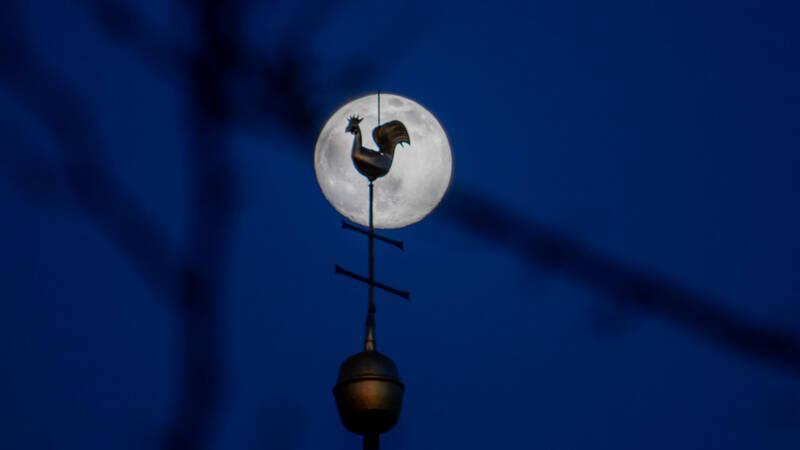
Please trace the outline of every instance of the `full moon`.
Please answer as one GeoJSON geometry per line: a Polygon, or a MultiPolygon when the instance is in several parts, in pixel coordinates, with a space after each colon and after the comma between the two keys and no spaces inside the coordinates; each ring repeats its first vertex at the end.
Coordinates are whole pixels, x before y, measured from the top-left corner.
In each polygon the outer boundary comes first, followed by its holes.
{"type": "MultiPolygon", "coordinates": [[[[448,188],[452,177],[452,154],[448,139],[441,125],[431,112],[412,100],[399,95],[381,93],[380,98],[381,123],[398,120],[404,124],[408,132],[410,145],[397,146],[389,173],[374,182],[374,201],[373,222],[375,227],[384,229],[405,227],[423,219],[438,205],[448,188]]],[[[356,115],[363,118],[361,125],[364,146],[378,151],[378,147],[372,138],[372,131],[378,124],[378,99],[376,93],[352,100],[337,110],[326,122],[316,142],[314,160],[316,176],[323,194],[337,211],[350,220],[364,226],[368,226],[369,197],[368,180],[355,169],[351,156],[354,135],[345,132],[349,116],[356,115]]]]}

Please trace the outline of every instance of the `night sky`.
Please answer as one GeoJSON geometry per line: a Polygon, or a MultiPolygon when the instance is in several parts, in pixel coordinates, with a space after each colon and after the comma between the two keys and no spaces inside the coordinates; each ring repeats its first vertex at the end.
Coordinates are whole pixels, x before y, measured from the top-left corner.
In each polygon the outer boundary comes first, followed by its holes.
{"type": "Polygon", "coordinates": [[[360,438],[341,426],[332,393],[340,361],[362,349],[367,287],[334,274],[334,264],[366,274],[365,237],[341,229],[341,218],[321,194],[311,163],[316,136],[328,116],[348,100],[380,89],[412,98],[435,114],[449,135],[455,161],[453,182],[440,207],[420,223],[383,234],[405,242],[406,251],[376,243],[376,277],[411,294],[411,301],[377,293],[377,347],[397,363],[406,389],[400,422],[380,440],[383,449],[796,449],[800,447],[800,214],[800,2],[568,1],[528,2],[234,2],[200,25],[197,11],[214,1],[5,1],[0,8],[0,328],[0,449],[361,449],[360,438]],[[177,431],[197,441],[183,446],[170,440],[183,407],[202,418],[177,431]],[[207,30],[220,30],[237,44],[218,50],[207,30]],[[217,376],[195,386],[187,381],[186,372],[206,373],[206,363],[217,376]],[[187,386],[215,394],[210,402],[180,396],[187,386]],[[203,318],[193,334],[186,334],[186,317],[203,318]],[[193,306],[196,297],[208,300],[207,309],[193,306]],[[202,58],[214,50],[231,59],[202,58]],[[198,172],[215,182],[199,184],[198,172]]]}

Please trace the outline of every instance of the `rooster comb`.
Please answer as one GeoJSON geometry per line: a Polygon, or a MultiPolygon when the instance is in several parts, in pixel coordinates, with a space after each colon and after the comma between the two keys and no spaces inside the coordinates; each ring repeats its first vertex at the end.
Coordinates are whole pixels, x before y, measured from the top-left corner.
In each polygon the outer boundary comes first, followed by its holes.
{"type": "Polygon", "coordinates": [[[364,119],[356,115],[351,115],[348,119],[350,121],[356,121],[354,122],[359,123],[364,119]]]}

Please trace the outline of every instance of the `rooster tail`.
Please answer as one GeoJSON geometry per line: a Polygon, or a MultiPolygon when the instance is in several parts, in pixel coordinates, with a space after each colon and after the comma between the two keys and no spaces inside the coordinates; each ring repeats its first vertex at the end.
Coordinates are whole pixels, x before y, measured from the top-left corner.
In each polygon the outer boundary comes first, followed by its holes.
{"type": "Polygon", "coordinates": [[[373,131],[373,138],[382,153],[393,153],[397,145],[401,143],[410,144],[410,140],[407,129],[402,122],[395,120],[376,127],[373,131]]]}

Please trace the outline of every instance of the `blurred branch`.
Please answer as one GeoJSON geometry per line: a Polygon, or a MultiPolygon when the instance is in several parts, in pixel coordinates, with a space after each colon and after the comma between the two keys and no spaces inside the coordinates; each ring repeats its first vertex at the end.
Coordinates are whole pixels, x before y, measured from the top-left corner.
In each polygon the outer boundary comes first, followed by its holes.
{"type": "MultiPolygon", "coordinates": [[[[182,377],[175,421],[169,431],[166,447],[173,450],[204,447],[219,403],[221,364],[218,308],[228,230],[231,220],[231,173],[223,143],[227,137],[224,131],[224,108],[220,101],[222,77],[218,65],[221,54],[211,54],[217,60],[209,62],[195,57],[191,79],[194,97],[188,109],[192,118],[193,145],[190,151],[190,174],[193,185],[192,212],[189,223],[190,246],[187,256],[179,258],[161,229],[113,177],[86,105],[67,83],[37,60],[19,34],[2,28],[3,41],[0,50],[0,80],[39,120],[55,139],[61,152],[64,171],[72,194],[80,207],[134,262],[147,279],[178,307],[181,321],[182,377]]],[[[23,21],[17,4],[13,6],[17,17],[11,23],[17,24],[23,21]]],[[[18,164],[26,161],[19,157],[5,162],[18,164]]],[[[216,19],[207,17],[204,23],[217,23],[216,19]]]]}
{"type": "MultiPolygon", "coordinates": [[[[99,140],[94,131],[92,121],[88,115],[88,108],[64,81],[47,68],[32,58],[26,46],[19,40],[3,39],[4,50],[0,56],[0,80],[19,101],[37,117],[58,143],[63,156],[62,173],[79,207],[132,259],[140,273],[157,289],[170,295],[174,292],[178,264],[172,247],[156,223],[131,195],[114,178],[102,152],[99,140]]],[[[41,168],[55,175],[54,167],[41,168]]],[[[26,163],[21,155],[16,159],[16,163],[26,163]]],[[[6,163],[14,162],[7,158],[6,163]]]]}
{"type": "MultiPolygon", "coordinates": [[[[153,70],[186,89],[189,126],[188,168],[191,185],[187,225],[188,247],[175,271],[154,269],[176,281],[177,288],[172,293],[180,309],[182,376],[174,421],[167,436],[166,448],[178,450],[205,447],[220,400],[222,368],[219,309],[234,214],[235,185],[230,153],[226,150],[231,124],[276,121],[298,135],[309,136],[314,127],[313,92],[309,75],[313,70],[314,60],[305,56],[303,40],[283,42],[272,58],[267,59],[247,48],[240,35],[242,18],[250,2],[231,2],[200,0],[187,4],[186,12],[191,16],[194,46],[189,50],[179,48],[125,3],[82,0],[81,4],[108,37],[131,51],[153,70]]],[[[38,115],[45,122],[76,114],[67,128],[81,132],[57,136],[71,149],[82,147],[90,150],[99,148],[82,113],[84,109],[66,86],[61,86],[62,95],[56,97],[59,104],[52,116],[38,115]]],[[[112,182],[96,158],[81,160],[91,163],[83,175],[105,176],[104,185],[112,182]]],[[[36,107],[46,95],[28,90],[27,101],[36,107]]],[[[316,14],[318,22],[328,19],[320,8],[304,8],[316,14]]],[[[105,230],[125,229],[118,223],[104,223],[105,230]]],[[[82,155],[72,150],[66,163],[82,155]]]]}
{"type": "Polygon", "coordinates": [[[33,151],[32,146],[27,143],[4,123],[0,123],[0,140],[4,145],[4,151],[0,153],[0,171],[4,172],[5,176],[20,192],[21,196],[39,204],[44,204],[51,207],[60,204],[68,204],[72,202],[67,193],[67,183],[61,166],[45,157],[39,152],[33,151]]]}
{"type": "MultiPolygon", "coordinates": [[[[309,74],[319,73],[323,65],[311,54],[311,41],[322,25],[342,10],[342,4],[331,2],[310,7],[299,5],[279,34],[279,44],[266,55],[246,45],[239,34],[241,27],[238,22],[250,5],[250,1],[227,2],[194,2],[189,9],[190,13],[197,15],[208,3],[212,3],[214,14],[205,24],[227,21],[230,28],[213,37],[204,30],[198,30],[198,40],[206,47],[192,53],[177,47],[167,40],[152,37],[163,34],[123,1],[78,0],[108,38],[137,56],[157,73],[183,87],[196,69],[204,64],[224,64],[227,79],[219,100],[225,103],[227,118],[263,135],[265,123],[274,122],[295,135],[311,139],[318,121],[314,100],[318,91],[334,86],[347,89],[364,85],[370,78],[373,61],[362,55],[330,74],[324,86],[315,85],[309,74]],[[209,48],[218,52],[215,58],[207,61],[209,48]]],[[[203,17],[196,16],[195,21],[204,21],[203,17]]]]}
{"type": "Polygon", "coordinates": [[[185,75],[185,71],[191,58],[189,51],[180,47],[166,38],[164,31],[159,29],[148,21],[125,2],[112,0],[76,0],[109,39],[129,49],[152,70],[165,78],[175,81],[180,81],[185,75]]]}
{"type": "Polygon", "coordinates": [[[507,209],[498,206],[484,197],[458,188],[452,188],[442,208],[447,218],[497,244],[510,248],[541,267],[562,273],[613,299],[618,305],[637,308],[642,311],[663,317],[696,333],[707,337],[740,354],[755,358],[800,373],[800,337],[791,333],[774,330],[718,306],[719,302],[677,287],[671,283],[646,274],[609,258],[507,209]]]}

